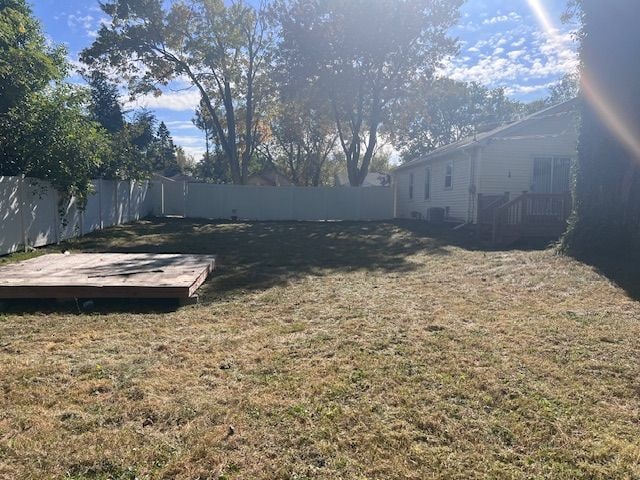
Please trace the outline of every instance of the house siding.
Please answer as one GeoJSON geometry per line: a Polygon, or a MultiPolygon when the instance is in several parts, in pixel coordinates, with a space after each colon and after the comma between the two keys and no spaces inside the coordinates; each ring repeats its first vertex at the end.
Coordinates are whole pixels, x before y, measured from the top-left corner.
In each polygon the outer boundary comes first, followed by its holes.
{"type": "Polygon", "coordinates": [[[395,177],[396,183],[396,215],[400,218],[412,218],[412,212],[417,212],[425,219],[429,208],[436,207],[444,208],[449,207],[449,220],[467,221],[469,209],[470,159],[467,153],[460,151],[435,159],[431,162],[396,172],[395,177]],[[446,190],[445,185],[446,164],[453,162],[453,181],[452,188],[446,190]],[[431,181],[430,198],[425,200],[425,172],[427,167],[431,167],[431,181]],[[413,199],[409,198],[410,174],[414,175],[413,199]]]}
{"type": "Polygon", "coordinates": [[[563,132],[553,135],[536,137],[532,134],[529,139],[525,137],[531,132],[523,132],[521,137],[514,136],[509,138],[494,138],[483,150],[481,164],[479,170],[477,186],[479,193],[490,195],[502,194],[508,192],[513,195],[518,195],[525,191],[531,191],[533,176],[533,163],[535,157],[546,156],[563,156],[575,159],[577,152],[577,132],[575,128],[567,129],[566,118],[563,132]]]}

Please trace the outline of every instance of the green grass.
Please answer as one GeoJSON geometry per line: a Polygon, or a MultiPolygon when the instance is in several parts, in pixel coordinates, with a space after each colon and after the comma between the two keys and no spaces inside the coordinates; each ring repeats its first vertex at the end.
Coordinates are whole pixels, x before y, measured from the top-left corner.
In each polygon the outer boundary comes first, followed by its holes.
{"type": "Polygon", "coordinates": [[[128,479],[132,478],[299,479],[640,478],[640,349],[640,305],[595,269],[545,250],[484,251],[464,236],[453,236],[417,223],[214,223],[162,220],[115,228],[59,247],[82,251],[132,251],[210,253],[218,256],[218,271],[202,289],[200,305],[176,309],[166,303],[100,302],[95,313],[78,314],[74,306],[30,302],[10,305],[0,320],[0,478],[128,479]]]}

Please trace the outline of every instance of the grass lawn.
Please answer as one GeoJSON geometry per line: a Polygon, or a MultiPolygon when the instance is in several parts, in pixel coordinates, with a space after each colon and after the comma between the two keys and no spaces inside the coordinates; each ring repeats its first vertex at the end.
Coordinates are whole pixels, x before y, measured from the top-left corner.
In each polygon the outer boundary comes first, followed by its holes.
{"type": "Polygon", "coordinates": [[[219,269],[201,291],[202,304],[176,309],[161,303],[100,303],[96,312],[79,314],[73,305],[23,303],[10,305],[0,316],[0,478],[145,479],[305,479],[640,478],[640,306],[631,290],[618,287],[592,267],[555,255],[552,250],[483,251],[471,248],[465,240],[435,235],[419,223],[306,223],[213,224],[176,220],[162,220],[121,227],[80,239],[64,247],[77,250],[206,253],[219,255],[219,269]]]}

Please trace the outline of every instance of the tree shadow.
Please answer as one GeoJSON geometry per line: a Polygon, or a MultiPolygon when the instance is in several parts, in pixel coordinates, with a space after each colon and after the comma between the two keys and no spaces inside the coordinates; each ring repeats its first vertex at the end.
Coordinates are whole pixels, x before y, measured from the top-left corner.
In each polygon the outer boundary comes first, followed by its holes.
{"type": "Polygon", "coordinates": [[[417,267],[407,260],[407,256],[420,251],[432,255],[449,255],[448,243],[427,235],[419,236],[392,223],[336,222],[313,223],[309,222],[213,222],[176,219],[156,219],[112,229],[74,240],[65,245],[69,248],[85,251],[131,253],[145,252],[158,253],[208,254],[216,256],[216,271],[199,292],[204,299],[215,298],[235,291],[264,289],[309,275],[321,276],[329,272],[357,270],[399,272],[412,270],[417,267]]]}
{"type": "Polygon", "coordinates": [[[624,290],[632,300],[640,301],[640,252],[625,252],[624,254],[618,255],[612,254],[589,257],[577,258],[580,261],[595,268],[598,272],[606,277],[612,282],[624,290]]]}
{"type": "MultiPolygon", "coordinates": [[[[474,232],[467,230],[453,231],[449,225],[438,226],[416,221],[370,222],[242,222],[191,220],[168,218],[157,218],[120,226],[101,231],[63,243],[59,248],[87,252],[208,254],[216,257],[216,270],[198,292],[203,303],[214,302],[224,296],[245,291],[265,289],[309,276],[320,276],[337,272],[367,271],[374,272],[409,272],[419,267],[410,257],[417,253],[436,256],[451,255],[454,248],[470,250],[488,250],[475,239],[474,232]]],[[[142,311],[138,306],[154,309],[175,308],[175,303],[136,303],[135,311],[142,311]]],[[[110,302],[112,311],[132,311],[132,302],[110,302]]],[[[104,311],[109,302],[96,302],[96,311],[104,311]]],[[[75,305],[69,305],[68,311],[79,311],[75,305]]]]}

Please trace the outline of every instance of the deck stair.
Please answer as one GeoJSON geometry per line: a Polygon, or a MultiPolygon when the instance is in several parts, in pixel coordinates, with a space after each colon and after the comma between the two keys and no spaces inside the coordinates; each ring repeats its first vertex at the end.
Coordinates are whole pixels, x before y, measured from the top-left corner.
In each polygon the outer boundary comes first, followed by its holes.
{"type": "Polygon", "coordinates": [[[513,199],[509,193],[493,196],[479,196],[478,203],[479,209],[478,213],[477,234],[480,239],[495,245],[508,245],[520,240],[549,239],[559,238],[565,230],[572,207],[572,200],[570,194],[542,194],[524,192],[513,199]]]}

